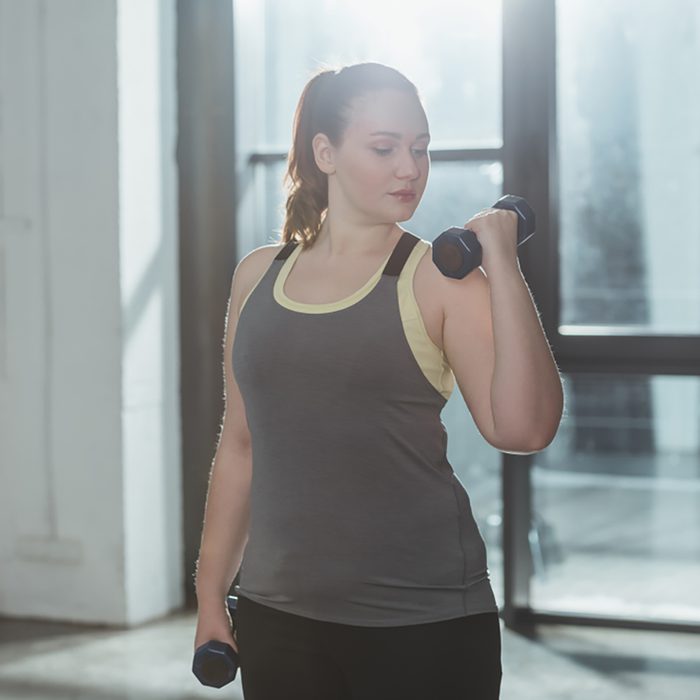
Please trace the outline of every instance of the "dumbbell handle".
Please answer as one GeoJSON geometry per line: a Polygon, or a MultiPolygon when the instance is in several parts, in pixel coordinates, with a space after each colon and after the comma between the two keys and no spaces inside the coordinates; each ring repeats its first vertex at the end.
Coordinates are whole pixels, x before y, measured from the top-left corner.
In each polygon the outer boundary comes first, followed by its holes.
{"type": "MultiPolygon", "coordinates": [[[[220,688],[234,680],[239,666],[239,655],[230,644],[217,640],[211,640],[196,648],[192,666],[193,673],[203,685],[220,688]]],[[[233,624],[232,629],[235,629],[235,618],[237,607],[237,597],[229,595],[226,601],[233,624]]]]}
{"type": "MultiPolygon", "coordinates": [[[[443,274],[449,277],[461,279],[482,263],[482,248],[475,233],[470,229],[466,229],[462,227],[450,227],[444,231],[432,242],[432,258],[434,263],[443,274]]],[[[492,207],[515,211],[518,216],[517,245],[521,245],[535,233],[535,213],[524,198],[514,195],[504,195],[492,207]]]]}

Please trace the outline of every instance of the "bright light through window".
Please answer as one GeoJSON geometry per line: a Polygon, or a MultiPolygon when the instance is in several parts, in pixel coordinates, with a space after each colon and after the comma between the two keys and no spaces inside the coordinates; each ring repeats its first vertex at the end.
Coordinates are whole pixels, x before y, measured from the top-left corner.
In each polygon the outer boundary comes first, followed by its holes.
{"type": "Polygon", "coordinates": [[[396,0],[308,0],[291,3],[280,0],[268,0],[266,7],[266,67],[269,104],[266,117],[268,121],[268,145],[288,144],[294,107],[304,84],[317,68],[366,61],[376,61],[388,64],[404,72],[417,86],[426,108],[433,136],[431,148],[471,145],[493,145],[500,140],[501,106],[501,0],[433,0],[429,2],[400,2],[396,0]]]}

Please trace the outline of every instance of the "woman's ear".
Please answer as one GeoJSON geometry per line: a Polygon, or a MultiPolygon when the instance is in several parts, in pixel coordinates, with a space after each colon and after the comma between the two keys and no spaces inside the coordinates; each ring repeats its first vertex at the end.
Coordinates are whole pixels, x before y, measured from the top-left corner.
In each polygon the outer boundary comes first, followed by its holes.
{"type": "Polygon", "coordinates": [[[319,132],[312,138],[312,145],[315,161],[320,170],[326,174],[331,174],[335,172],[335,166],[334,162],[335,152],[332,145],[325,134],[319,132]]]}

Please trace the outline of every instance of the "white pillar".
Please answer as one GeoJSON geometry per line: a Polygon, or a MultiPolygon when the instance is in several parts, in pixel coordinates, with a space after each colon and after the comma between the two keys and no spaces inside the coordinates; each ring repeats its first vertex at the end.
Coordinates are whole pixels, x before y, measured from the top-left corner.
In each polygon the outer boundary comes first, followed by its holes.
{"type": "Polygon", "coordinates": [[[24,0],[0,0],[0,615],[131,625],[157,617],[182,604],[184,596],[181,514],[175,64],[175,0],[24,0]]]}

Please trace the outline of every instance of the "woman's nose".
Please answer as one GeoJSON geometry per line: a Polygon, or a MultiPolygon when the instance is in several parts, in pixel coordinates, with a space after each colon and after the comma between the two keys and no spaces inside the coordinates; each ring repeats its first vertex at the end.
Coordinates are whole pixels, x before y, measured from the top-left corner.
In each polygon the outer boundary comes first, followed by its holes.
{"type": "Polygon", "coordinates": [[[420,169],[413,153],[410,151],[407,153],[403,151],[397,169],[397,175],[403,177],[410,177],[414,179],[420,175],[420,169]]]}

